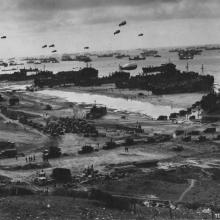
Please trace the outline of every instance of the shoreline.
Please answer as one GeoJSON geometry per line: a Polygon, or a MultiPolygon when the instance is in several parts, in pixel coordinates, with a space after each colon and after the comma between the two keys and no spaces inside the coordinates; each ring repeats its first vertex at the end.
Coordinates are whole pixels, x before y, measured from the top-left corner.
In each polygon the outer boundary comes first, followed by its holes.
{"type": "Polygon", "coordinates": [[[143,102],[147,102],[154,105],[167,106],[171,106],[171,108],[183,108],[185,109],[192,106],[195,102],[201,100],[202,96],[206,94],[204,93],[182,93],[178,94],[158,95],[153,95],[148,92],[149,91],[134,89],[136,90],[122,89],[118,89],[113,85],[105,84],[107,85],[99,86],[81,87],[77,86],[61,87],[47,88],[49,90],[55,90],[68,92],[87,93],[95,95],[101,95],[114,98],[122,98],[128,100],[138,101],[143,102]]]}
{"type": "MultiPolygon", "coordinates": [[[[54,90],[67,92],[88,93],[92,95],[101,95],[113,98],[122,98],[126,100],[138,101],[143,102],[147,102],[153,105],[167,106],[171,106],[171,108],[181,108],[185,109],[192,106],[196,102],[201,100],[202,96],[206,95],[206,92],[200,93],[180,93],[161,95],[154,95],[150,92],[145,90],[135,89],[129,90],[131,89],[120,89],[116,88],[114,84],[104,84],[100,86],[91,86],[83,87],[71,85],[64,87],[60,86],[56,86],[52,88],[43,88],[36,91],[50,90],[54,90]]],[[[0,83],[2,86],[1,91],[6,89],[11,90],[15,90],[26,91],[24,86],[30,86],[31,81],[24,81],[20,82],[6,82],[0,83]]]]}
{"type": "MultiPolygon", "coordinates": [[[[86,108],[91,107],[97,100],[97,104],[108,106],[110,113],[118,112],[120,114],[135,114],[144,116],[151,120],[156,119],[161,115],[169,116],[170,113],[178,112],[182,109],[186,110],[188,108],[201,99],[204,93],[183,93],[179,94],[157,95],[152,95],[149,91],[134,89],[136,90],[124,89],[120,89],[116,88],[114,84],[106,84],[99,86],[79,87],[81,86],[68,85],[64,87],[58,86],[51,88],[44,88],[33,92],[33,96],[37,96],[42,95],[47,99],[54,99],[61,102],[72,103],[77,106],[86,107],[86,108]],[[74,94],[71,97],[71,91],[74,94]],[[125,108],[126,104],[128,105],[128,108],[125,108]],[[80,94],[82,94],[82,101],[80,95],[80,94]],[[57,90],[57,95],[55,94],[57,90]]],[[[4,84],[4,88],[2,90],[6,89],[19,91],[28,95],[30,93],[24,89],[27,84],[24,80],[22,83],[20,81],[19,85],[13,84],[9,82],[4,84]]]]}

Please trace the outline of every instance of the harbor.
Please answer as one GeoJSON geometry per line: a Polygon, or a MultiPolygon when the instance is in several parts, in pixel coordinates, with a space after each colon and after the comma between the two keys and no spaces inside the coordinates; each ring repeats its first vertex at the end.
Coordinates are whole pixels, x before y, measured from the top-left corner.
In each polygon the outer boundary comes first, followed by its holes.
{"type": "Polygon", "coordinates": [[[216,0],[210,2],[197,0],[153,1],[60,0],[2,0],[0,7],[1,14],[0,51],[0,220],[176,220],[187,220],[220,219],[220,84],[220,33],[219,28],[220,12],[220,3],[216,0]]]}

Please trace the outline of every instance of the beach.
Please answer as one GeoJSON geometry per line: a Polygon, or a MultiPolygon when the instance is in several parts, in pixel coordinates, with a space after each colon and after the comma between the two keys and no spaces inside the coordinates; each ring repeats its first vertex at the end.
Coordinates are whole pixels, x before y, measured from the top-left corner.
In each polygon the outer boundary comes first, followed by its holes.
{"type": "Polygon", "coordinates": [[[155,105],[170,106],[174,108],[185,108],[185,109],[192,106],[196,101],[200,100],[203,95],[205,95],[205,93],[185,93],[181,94],[163,95],[153,95],[149,92],[145,90],[137,90],[122,89],[118,89],[112,84],[106,85],[105,83],[105,85],[94,87],[96,86],[88,87],[80,87],[74,86],[62,87],[58,87],[54,89],[61,91],[73,92],[86,93],[104,95],[116,98],[121,98],[129,100],[135,100],[143,102],[148,102],[155,105]]]}

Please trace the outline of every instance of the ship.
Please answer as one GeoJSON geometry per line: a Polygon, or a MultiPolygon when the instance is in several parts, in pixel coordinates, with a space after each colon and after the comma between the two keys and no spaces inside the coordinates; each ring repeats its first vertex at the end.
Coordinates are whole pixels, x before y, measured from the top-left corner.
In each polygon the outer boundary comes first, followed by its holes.
{"type": "Polygon", "coordinates": [[[172,49],[168,51],[171,53],[179,52],[181,50],[177,48],[176,49],[172,49]]]}
{"type": "Polygon", "coordinates": [[[144,74],[152,73],[163,72],[167,72],[172,71],[176,69],[176,65],[175,65],[172,63],[167,63],[165,64],[161,64],[161,66],[153,66],[143,67],[142,69],[144,74]]]}
{"type": "Polygon", "coordinates": [[[41,63],[59,63],[59,62],[56,58],[52,57],[48,57],[50,58],[42,58],[40,59],[41,63]]]}
{"type": "Polygon", "coordinates": [[[115,56],[115,58],[120,59],[127,57],[129,57],[129,55],[121,54],[119,54],[115,56]]]}
{"type": "Polygon", "coordinates": [[[182,60],[186,60],[193,59],[194,58],[194,54],[189,51],[185,50],[187,51],[184,50],[182,50],[178,52],[179,59],[182,60]]]}
{"type": "Polygon", "coordinates": [[[78,55],[80,56],[76,56],[74,60],[74,61],[85,62],[91,62],[92,61],[91,58],[85,55],[78,55]]]}
{"type": "Polygon", "coordinates": [[[102,55],[98,55],[96,56],[100,58],[113,57],[113,54],[100,54],[102,55]]]}
{"type": "Polygon", "coordinates": [[[145,60],[147,58],[145,57],[135,56],[132,58],[133,57],[129,57],[129,60],[136,60],[134,61],[141,60],[145,60]]]}
{"type": "Polygon", "coordinates": [[[154,50],[143,50],[145,51],[141,52],[141,55],[144,57],[154,56],[158,54],[158,51],[154,50]]]}
{"type": "Polygon", "coordinates": [[[27,64],[33,64],[34,62],[34,60],[27,60],[27,64]]]}
{"type": "Polygon", "coordinates": [[[206,47],[205,50],[220,50],[220,47],[206,47]]]}
{"type": "Polygon", "coordinates": [[[202,51],[201,49],[189,48],[191,49],[184,50],[180,50],[178,53],[179,59],[182,60],[186,60],[193,59],[195,55],[201,55],[202,51]]]}
{"type": "Polygon", "coordinates": [[[0,66],[7,67],[8,65],[8,63],[1,61],[0,62],[0,66]]]}
{"type": "Polygon", "coordinates": [[[67,54],[63,54],[61,58],[61,61],[74,61],[74,60],[71,56],[67,54]]]}
{"type": "Polygon", "coordinates": [[[137,68],[137,64],[133,63],[129,63],[124,65],[123,66],[119,65],[119,69],[122,70],[135,70],[137,68]]]}
{"type": "Polygon", "coordinates": [[[107,108],[105,106],[97,105],[95,104],[90,110],[90,112],[86,114],[86,118],[89,119],[96,119],[101,118],[101,117],[106,115],[107,113],[107,108]]]}

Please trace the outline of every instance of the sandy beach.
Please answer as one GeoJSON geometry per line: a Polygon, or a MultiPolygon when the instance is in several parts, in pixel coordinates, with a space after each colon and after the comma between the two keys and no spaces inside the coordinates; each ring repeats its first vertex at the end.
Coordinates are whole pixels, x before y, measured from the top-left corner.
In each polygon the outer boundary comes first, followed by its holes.
{"type": "Polygon", "coordinates": [[[57,87],[53,88],[61,91],[76,92],[85,92],[89,93],[94,94],[104,95],[116,98],[121,98],[133,100],[137,100],[143,102],[148,102],[152,104],[157,105],[170,106],[174,108],[185,108],[185,109],[192,106],[196,101],[200,100],[203,95],[206,95],[203,93],[189,93],[182,94],[160,95],[153,95],[149,92],[145,90],[139,90],[119,89],[114,86],[116,85],[110,84],[105,84],[107,85],[88,87],[81,87],[75,86],[61,87],[57,87]]]}

